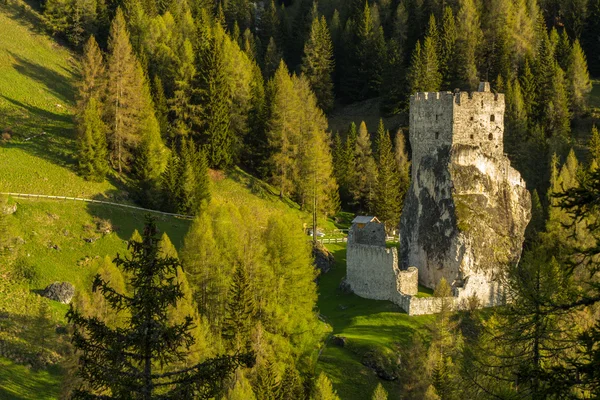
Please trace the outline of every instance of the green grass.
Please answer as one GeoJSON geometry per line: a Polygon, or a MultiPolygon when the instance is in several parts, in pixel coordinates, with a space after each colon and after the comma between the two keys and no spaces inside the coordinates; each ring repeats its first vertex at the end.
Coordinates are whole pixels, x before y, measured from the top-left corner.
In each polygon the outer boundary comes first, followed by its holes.
{"type": "Polygon", "coordinates": [[[433,320],[431,316],[410,317],[391,302],[364,299],[352,294],[346,294],[338,289],[339,283],[345,275],[346,244],[332,244],[327,246],[333,253],[336,259],[335,268],[320,278],[318,307],[320,312],[333,329],[333,334],[347,338],[347,345],[342,348],[329,343],[320,356],[317,366],[318,371],[325,371],[332,381],[336,390],[343,400],[369,399],[378,382],[382,383],[388,392],[390,399],[398,399],[400,387],[397,382],[381,381],[372,370],[361,364],[364,354],[370,351],[378,351],[389,355],[397,345],[407,345],[415,331],[422,331],[426,334],[425,326],[433,320]]]}
{"type": "Polygon", "coordinates": [[[50,368],[46,370],[35,371],[28,367],[16,364],[4,358],[0,358],[0,399],[7,400],[36,400],[57,399],[60,393],[61,371],[57,368],[50,368]]]}

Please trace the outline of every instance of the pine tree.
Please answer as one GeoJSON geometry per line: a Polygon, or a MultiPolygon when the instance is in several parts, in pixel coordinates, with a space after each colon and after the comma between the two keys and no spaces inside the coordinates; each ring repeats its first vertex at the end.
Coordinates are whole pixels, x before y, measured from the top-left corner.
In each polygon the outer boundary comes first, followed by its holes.
{"type": "Polygon", "coordinates": [[[131,256],[124,258],[118,255],[114,262],[127,274],[133,296],[127,296],[114,290],[109,283],[97,275],[94,280],[93,291],[100,291],[113,309],[130,311],[123,329],[113,329],[97,319],[86,317],[72,307],[67,314],[68,321],[75,326],[72,341],[76,349],[80,351],[80,376],[89,386],[75,391],[74,398],[88,398],[95,395],[109,393],[115,397],[137,396],[149,399],[159,394],[165,397],[185,399],[213,397],[217,394],[223,381],[242,363],[252,365],[252,357],[248,355],[210,359],[193,367],[162,374],[170,365],[184,359],[188,349],[194,341],[190,333],[192,319],[188,316],[183,323],[169,324],[167,318],[167,308],[176,305],[183,295],[180,285],[175,283],[173,278],[179,265],[177,259],[160,257],[158,246],[159,241],[155,224],[151,219],[146,224],[141,242],[130,241],[131,256]]]}
{"type": "Polygon", "coordinates": [[[177,212],[182,214],[193,215],[199,214],[210,200],[210,194],[207,158],[204,151],[199,151],[192,140],[185,140],[182,144],[179,158],[176,188],[177,208],[177,212]]]}
{"type": "Polygon", "coordinates": [[[233,27],[237,24],[240,31],[250,28],[252,23],[251,5],[249,0],[227,0],[224,4],[223,10],[225,15],[225,19],[230,31],[233,31],[233,27]]]}
{"type": "Polygon", "coordinates": [[[104,63],[102,54],[94,36],[90,36],[83,49],[83,56],[81,62],[81,79],[78,85],[78,98],[77,100],[79,112],[83,112],[86,108],[90,99],[95,98],[101,104],[106,84],[106,69],[104,63]]]}
{"type": "Polygon", "coordinates": [[[591,135],[588,146],[590,153],[590,164],[595,161],[600,166],[600,135],[597,127],[594,125],[592,128],[591,135]]]}
{"type": "Polygon", "coordinates": [[[537,79],[532,70],[528,59],[526,59],[523,70],[520,80],[520,85],[522,88],[522,93],[525,100],[525,112],[528,117],[532,120],[538,107],[537,98],[537,79]]]}
{"type": "MultiPolygon", "coordinates": [[[[279,14],[274,0],[270,0],[268,3],[267,8],[262,16],[261,15],[258,33],[259,39],[263,46],[269,42],[272,37],[276,42],[280,39],[280,23],[281,25],[279,14]]],[[[264,54],[264,52],[260,54],[264,54]]]]}
{"type": "Polygon", "coordinates": [[[167,100],[164,91],[164,87],[160,78],[156,75],[153,80],[152,85],[152,94],[153,102],[155,106],[156,116],[160,129],[161,137],[166,141],[170,138],[171,134],[170,130],[170,126],[168,117],[169,109],[167,100]]]}
{"type": "Polygon", "coordinates": [[[586,111],[587,107],[587,95],[591,92],[592,88],[588,70],[586,57],[580,45],[579,40],[576,40],[572,47],[572,51],[569,58],[570,63],[566,70],[568,83],[568,91],[572,109],[575,115],[579,115],[586,111]]]}
{"type": "Polygon", "coordinates": [[[570,122],[571,114],[569,110],[569,98],[566,85],[565,74],[557,63],[553,61],[554,67],[550,85],[549,95],[546,99],[544,110],[544,122],[548,133],[555,137],[567,138],[571,135],[570,122]]]}
{"type": "Polygon", "coordinates": [[[346,172],[344,176],[340,178],[340,193],[342,200],[345,204],[349,204],[353,203],[353,196],[351,191],[355,176],[356,170],[355,150],[357,139],[357,131],[355,123],[352,122],[347,133],[345,142],[344,157],[345,164],[343,168],[346,172]]]}
{"type": "Polygon", "coordinates": [[[332,384],[328,377],[322,372],[321,372],[316,381],[314,387],[312,399],[317,400],[340,400],[332,386],[332,384]]]}
{"type": "Polygon", "coordinates": [[[382,120],[380,120],[377,137],[376,145],[377,151],[376,155],[377,175],[376,186],[374,192],[374,204],[373,209],[375,214],[385,225],[387,231],[392,232],[398,225],[400,219],[401,207],[402,207],[399,188],[400,184],[400,178],[389,132],[390,131],[386,131],[382,120]]]}
{"type": "Polygon", "coordinates": [[[372,212],[372,208],[375,195],[375,191],[377,175],[377,168],[372,155],[372,147],[370,137],[366,125],[363,120],[360,125],[354,153],[355,162],[354,166],[355,170],[354,178],[350,189],[355,203],[361,212],[372,212]]]}
{"type": "Polygon", "coordinates": [[[171,152],[166,165],[165,169],[161,175],[160,186],[162,194],[162,203],[161,210],[169,212],[177,212],[178,208],[178,200],[179,188],[178,190],[180,168],[179,163],[180,162],[179,157],[176,152],[171,152]]]}
{"type": "Polygon", "coordinates": [[[282,60],[282,54],[279,50],[272,36],[269,40],[267,48],[265,54],[263,65],[264,75],[265,79],[270,79],[274,75],[278,68],[282,60]]]}
{"type": "Polygon", "coordinates": [[[234,152],[234,140],[230,117],[232,110],[232,95],[225,66],[225,56],[224,39],[214,34],[210,37],[208,45],[204,47],[200,57],[202,66],[199,73],[202,78],[202,101],[203,107],[202,118],[203,122],[202,141],[211,168],[218,168],[222,169],[230,166],[237,158],[234,152]]]}
{"type": "Polygon", "coordinates": [[[445,7],[443,16],[439,47],[440,47],[440,55],[439,60],[440,72],[442,75],[442,87],[449,88],[452,75],[455,75],[455,70],[456,66],[451,65],[452,58],[455,51],[457,36],[457,31],[456,24],[452,9],[450,6],[445,7]]]}
{"type": "Polygon", "coordinates": [[[386,400],[388,399],[388,395],[386,391],[381,384],[379,382],[373,394],[372,399],[373,400],[386,400]]]}
{"type": "Polygon", "coordinates": [[[253,325],[253,320],[255,313],[255,305],[246,270],[243,265],[239,264],[235,268],[228,298],[226,315],[222,327],[222,336],[227,342],[233,352],[240,352],[250,347],[250,335],[253,325]]]}
{"type": "Polygon", "coordinates": [[[276,400],[279,387],[277,379],[277,375],[274,369],[274,366],[271,360],[266,360],[257,366],[257,375],[254,389],[257,399],[272,400],[276,400]]]}
{"type": "Polygon", "coordinates": [[[422,89],[418,91],[435,92],[441,90],[442,76],[439,70],[439,65],[437,53],[437,42],[433,37],[429,36],[425,38],[422,54],[422,66],[423,70],[421,74],[422,78],[422,89]]]}
{"type": "Polygon", "coordinates": [[[288,195],[292,190],[292,183],[295,174],[294,165],[298,150],[299,134],[297,128],[300,124],[299,100],[284,62],[282,60],[274,78],[269,82],[270,114],[267,124],[267,136],[271,154],[270,160],[272,181],[279,187],[280,196],[288,195]]]}
{"type": "Polygon", "coordinates": [[[315,19],[312,23],[310,31],[310,35],[304,47],[304,54],[302,62],[302,71],[306,76],[317,99],[317,103],[320,108],[326,112],[332,109],[334,99],[332,75],[334,70],[333,45],[324,15],[320,19],[315,19]]]}
{"type": "Polygon", "coordinates": [[[401,204],[403,204],[405,196],[408,191],[410,184],[410,163],[406,149],[405,136],[402,130],[399,130],[396,135],[394,143],[395,147],[394,152],[395,159],[399,176],[399,184],[398,188],[401,204]]]}
{"type": "Polygon", "coordinates": [[[292,365],[288,365],[286,368],[280,383],[279,388],[277,395],[277,400],[301,400],[305,398],[303,385],[302,379],[297,369],[292,365]]]}
{"type": "Polygon", "coordinates": [[[95,97],[91,97],[88,101],[81,120],[79,124],[79,130],[77,139],[78,153],[78,164],[81,174],[87,179],[98,181],[103,181],[108,173],[108,154],[106,140],[106,127],[101,118],[101,112],[95,97]]]}
{"type": "Polygon", "coordinates": [[[374,16],[372,14],[372,7],[370,7],[368,2],[365,2],[364,9],[358,20],[356,30],[356,52],[354,56],[357,70],[356,72],[358,80],[360,86],[355,89],[355,94],[358,99],[363,99],[374,96],[379,94],[382,78],[383,67],[385,59],[385,42],[382,28],[376,24],[374,16]]]}
{"type": "Polygon", "coordinates": [[[421,41],[418,41],[412,54],[410,67],[409,74],[409,78],[410,92],[413,94],[418,92],[422,92],[425,84],[424,79],[423,73],[425,69],[423,61],[421,41]]]}
{"type": "Polygon", "coordinates": [[[482,40],[482,36],[479,13],[476,7],[474,0],[459,0],[459,8],[456,19],[457,23],[457,34],[455,60],[453,61],[458,68],[457,74],[453,78],[454,86],[464,89],[475,89],[479,84],[478,66],[479,46],[482,40]]]}
{"type": "Polygon", "coordinates": [[[131,150],[135,148],[140,139],[138,127],[142,105],[140,99],[143,83],[143,77],[139,74],[141,70],[135,57],[130,42],[123,13],[119,7],[110,29],[108,68],[107,82],[108,82],[106,103],[107,117],[107,124],[109,128],[109,140],[112,160],[121,174],[131,155],[131,150]]]}
{"type": "Polygon", "coordinates": [[[183,138],[187,137],[191,134],[193,123],[198,124],[199,113],[198,106],[193,103],[194,88],[192,86],[197,72],[195,64],[194,50],[190,41],[185,38],[175,73],[173,97],[169,101],[170,111],[174,117],[173,124],[173,136],[170,140],[174,141],[178,138],[183,138]]]}

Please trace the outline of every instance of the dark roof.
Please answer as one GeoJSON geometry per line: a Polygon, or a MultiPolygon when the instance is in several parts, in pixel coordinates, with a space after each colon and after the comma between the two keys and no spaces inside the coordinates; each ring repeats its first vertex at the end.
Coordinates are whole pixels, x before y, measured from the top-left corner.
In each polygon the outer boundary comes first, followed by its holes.
{"type": "Polygon", "coordinates": [[[381,222],[374,216],[356,216],[352,222],[353,224],[357,223],[364,224],[372,222],[381,222]]]}

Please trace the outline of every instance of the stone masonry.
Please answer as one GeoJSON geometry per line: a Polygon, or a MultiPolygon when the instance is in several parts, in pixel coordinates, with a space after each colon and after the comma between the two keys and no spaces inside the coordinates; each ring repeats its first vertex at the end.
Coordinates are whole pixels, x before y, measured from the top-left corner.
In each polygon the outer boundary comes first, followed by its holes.
{"type": "Polygon", "coordinates": [[[354,224],[349,233],[347,255],[347,282],[357,295],[368,298],[393,301],[411,315],[434,313],[439,309],[441,298],[417,298],[418,283],[433,289],[443,277],[453,288],[453,308],[465,303],[468,298],[477,297],[481,306],[492,306],[504,300],[499,278],[508,264],[519,262],[525,229],[530,219],[531,198],[519,173],[513,169],[503,151],[504,113],[504,95],[491,92],[488,83],[482,83],[477,92],[418,93],[410,98],[410,138],[412,150],[412,173],[411,186],[406,198],[400,224],[400,251],[386,248],[384,226],[375,220],[366,224],[354,224]]]}

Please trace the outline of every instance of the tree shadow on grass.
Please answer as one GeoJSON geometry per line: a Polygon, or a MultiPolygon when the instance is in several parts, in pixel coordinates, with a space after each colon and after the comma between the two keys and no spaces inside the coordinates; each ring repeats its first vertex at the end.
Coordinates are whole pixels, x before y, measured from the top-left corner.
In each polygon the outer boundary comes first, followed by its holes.
{"type": "MultiPolygon", "coordinates": [[[[37,63],[23,58],[16,54],[9,51],[10,56],[15,60],[13,67],[16,71],[25,76],[44,85],[48,91],[65,103],[74,103],[74,89],[72,85],[69,81],[69,78],[55,71],[37,63]]],[[[62,68],[68,74],[72,76],[75,74],[73,70],[62,68]]]]}

